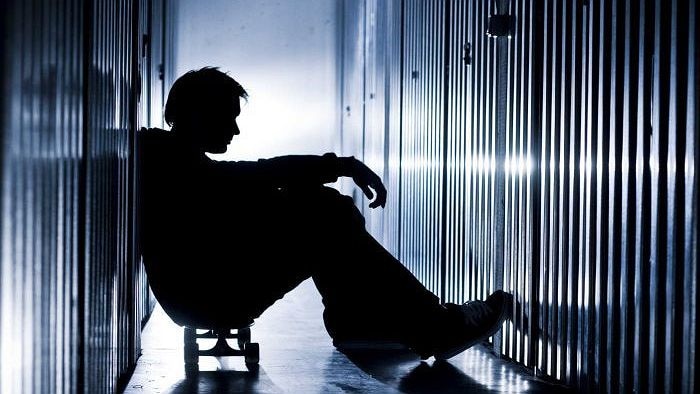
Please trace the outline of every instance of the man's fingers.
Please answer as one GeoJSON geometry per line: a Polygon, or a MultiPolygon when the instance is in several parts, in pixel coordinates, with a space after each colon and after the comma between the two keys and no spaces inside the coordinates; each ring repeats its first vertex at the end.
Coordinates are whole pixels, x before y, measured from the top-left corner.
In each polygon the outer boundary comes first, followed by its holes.
{"type": "Polygon", "coordinates": [[[386,200],[387,199],[378,193],[375,199],[369,204],[370,208],[375,208],[379,206],[385,207],[386,200]]]}
{"type": "Polygon", "coordinates": [[[385,206],[387,194],[387,191],[379,177],[377,177],[374,181],[371,186],[375,190],[376,196],[374,203],[375,207],[380,205],[383,207],[385,206]]]}
{"type": "Polygon", "coordinates": [[[386,203],[387,194],[387,191],[383,184],[379,183],[377,190],[377,199],[375,199],[379,202],[378,205],[382,205],[380,206],[384,207],[386,203]]]}
{"type": "Polygon", "coordinates": [[[367,167],[363,165],[363,168],[366,170],[364,176],[360,177],[361,176],[354,177],[355,182],[361,189],[368,199],[372,200],[369,205],[370,208],[375,208],[379,206],[385,207],[387,192],[380,177],[373,172],[367,167]]]}
{"type": "Polygon", "coordinates": [[[376,195],[376,198],[370,203],[369,208],[375,208],[379,206],[385,207],[387,192],[383,185],[380,183],[372,185],[376,195]]]}
{"type": "Polygon", "coordinates": [[[374,196],[374,194],[368,185],[362,185],[361,188],[367,198],[371,200],[374,196]]]}

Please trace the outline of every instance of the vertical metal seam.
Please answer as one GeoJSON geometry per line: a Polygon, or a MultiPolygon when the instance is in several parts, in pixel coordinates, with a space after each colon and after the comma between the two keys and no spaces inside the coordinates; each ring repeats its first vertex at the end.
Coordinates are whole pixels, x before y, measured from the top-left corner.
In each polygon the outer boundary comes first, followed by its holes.
{"type": "Polygon", "coordinates": [[[87,261],[86,249],[88,236],[87,231],[88,197],[87,178],[88,170],[89,148],[90,139],[88,130],[90,113],[89,106],[90,101],[89,76],[90,64],[92,53],[92,21],[93,5],[92,0],[83,0],[83,7],[82,76],[82,108],[81,147],[79,155],[78,190],[78,265],[78,328],[79,334],[77,335],[78,363],[76,373],[77,377],[77,391],[84,393],[88,390],[85,385],[87,380],[86,369],[87,348],[86,343],[89,331],[87,327],[89,320],[86,295],[87,261]]]}
{"type": "Polygon", "coordinates": [[[443,31],[443,58],[442,65],[443,71],[442,82],[443,88],[442,117],[442,156],[440,160],[442,165],[442,184],[441,213],[442,217],[441,224],[441,234],[439,275],[440,287],[440,299],[445,302],[447,285],[446,281],[447,261],[447,244],[448,236],[447,232],[448,214],[448,192],[447,188],[448,184],[448,147],[449,129],[448,124],[449,116],[450,80],[450,56],[451,48],[450,35],[451,25],[450,21],[451,15],[451,1],[448,0],[444,2],[443,31]]]}
{"type": "Polygon", "coordinates": [[[404,75],[405,59],[404,49],[405,47],[405,0],[398,0],[400,4],[399,26],[400,36],[399,63],[400,76],[399,81],[399,112],[398,116],[399,138],[398,158],[399,156],[398,169],[398,186],[397,207],[398,211],[397,216],[397,250],[396,252],[398,260],[403,261],[404,257],[402,251],[402,244],[403,210],[404,206],[402,193],[403,185],[403,173],[404,169],[403,160],[403,151],[404,147],[403,143],[404,127],[404,85],[405,73],[404,75]]]}

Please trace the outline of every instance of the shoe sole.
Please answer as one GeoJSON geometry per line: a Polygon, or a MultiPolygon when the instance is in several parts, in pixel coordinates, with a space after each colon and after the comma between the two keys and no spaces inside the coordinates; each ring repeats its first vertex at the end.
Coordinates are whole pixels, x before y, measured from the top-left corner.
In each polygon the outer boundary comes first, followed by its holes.
{"type": "Polygon", "coordinates": [[[436,360],[447,360],[455,356],[472,347],[476,344],[492,336],[496,333],[501,329],[507,315],[507,305],[508,307],[507,297],[504,297],[502,307],[502,311],[498,319],[498,323],[494,325],[494,328],[485,334],[448,351],[440,353],[436,353],[434,356],[436,360]]]}

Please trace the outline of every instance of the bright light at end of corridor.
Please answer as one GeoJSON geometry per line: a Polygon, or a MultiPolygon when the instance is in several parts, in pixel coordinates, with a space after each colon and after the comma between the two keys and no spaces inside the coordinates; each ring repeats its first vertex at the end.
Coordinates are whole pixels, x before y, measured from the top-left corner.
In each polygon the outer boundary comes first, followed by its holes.
{"type": "Polygon", "coordinates": [[[237,120],[241,133],[233,138],[226,153],[219,155],[210,155],[217,160],[256,160],[260,158],[271,157],[292,154],[321,154],[331,150],[330,134],[321,131],[332,129],[334,124],[323,103],[306,102],[304,112],[298,111],[298,107],[290,106],[283,98],[272,95],[261,95],[253,96],[247,104],[243,102],[241,114],[237,120]]]}

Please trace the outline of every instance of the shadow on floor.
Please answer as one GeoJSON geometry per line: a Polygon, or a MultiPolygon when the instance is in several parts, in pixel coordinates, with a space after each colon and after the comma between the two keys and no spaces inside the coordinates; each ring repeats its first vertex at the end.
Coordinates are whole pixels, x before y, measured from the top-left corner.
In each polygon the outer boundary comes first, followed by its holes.
{"type": "Polygon", "coordinates": [[[408,374],[402,378],[398,388],[405,393],[426,393],[430,392],[451,393],[491,393],[496,392],[489,389],[468,376],[448,362],[442,361],[436,361],[431,365],[427,363],[423,362],[416,367],[408,374]]]}
{"type": "Polygon", "coordinates": [[[409,393],[491,393],[495,392],[471,378],[448,362],[442,361],[436,361],[432,363],[421,361],[415,353],[407,350],[364,350],[360,351],[344,351],[345,356],[363,371],[386,384],[394,387],[402,392],[409,393]]]}
{"type": "Polygon", "coordinates": [[[539,393],[571,393],[570,389],[562,386],[549,384],[532,377],[522,377],[521,373],[516,372],[517,367],[504,361],[489,357],[489,362],[483,363],[479,360],[487,354],[483,351],[475,352],[471,351],[467,356],[466,363],[476,367],[483,367],[488,373],[479,373],[479,381],[448,361],[422,361],[413,353],[407,350],[363,350],[361,351],[347,351],[343,353],[352,363],[374,378],[404,393],[489,393],[512,392],[539,393]]]}
{"type": "Polygon", "coordinates": [[[188,377],[180,381],[164,392],[175,394],[210,393],[236,393],[283,392],[280,388],[274,385],[261,368],[245,371],[229,370],[207,371],[202,371],[197,374],[188,377]]]}
{"type": "MultiPolygon", "coordinates": [[[[458,367],[447,361],[422,361],[413,353],[407,350],[355,350],[357,351],[333,352],[325,363],[324,377],[319,387],[323,391],[354,392],[387,392],[393,390],[410,394],[433,393],[491,393],[510,392],[533,393],[571,393],[569,389],[540,381],[532,377],[521,377],[521,372],[516,376],[512,365],[500,361],[494,364],[484,365],[471,365],[475,367],[487,367],[488,373],[477,373],[476,377],[471,376],[458,367]],[[351,364],[357,367],[367,375],[353,374],[351,364]]],[[[256,370],[231,370],[203,371],[178,382],[164,392],[175,394],[204,393],[278,393],[284,391],[274,383],[261,367],[256,370]]],[[[306,377],[298,376],[301,381],[306,377]]]]}

